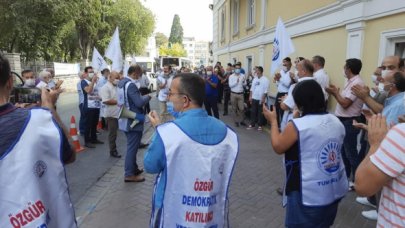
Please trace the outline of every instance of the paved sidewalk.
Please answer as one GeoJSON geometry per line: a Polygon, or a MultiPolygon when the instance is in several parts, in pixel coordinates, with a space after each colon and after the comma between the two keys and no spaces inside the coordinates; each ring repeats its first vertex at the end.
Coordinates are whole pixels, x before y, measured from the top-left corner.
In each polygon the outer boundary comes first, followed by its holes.
{"type": "MultiPolygon", "coordinates": [[[[284,210],[281,205],[281,198],[275,190],[282,185],[283,177],[281,158],[272,151],[267,131],[260,132],[239,127],[235,129],[239,135],[240,151],[230,188],[230,226],[235,228],[256,227],[284,227],[284,210]]],[[[155,179],[154,175],[145,174],[146,181],[142,183],[123,183],[123,171],[124,159],[122,158],[90,189],[76,207],[76,215],[81,228],[124,228],[133,227],[137,228],[148,227],[151,209],[152,188],[155,179]]],[[[333,227],[376,227],[376,222],[364,219],[361,215],[361,210],[370,210],[355,202],[356,193],[350,192],[342,201],[339,206],[339,211],[333,227]]],[[[145,148],[138,152],[139,164],[142,164],[145,148]]],[[[221,116],[222,120],[228,123],[232,123],[231,118],[221,116]]],[[[154,129],[150,127],[145,136],[150,137],[154,129]]]]}

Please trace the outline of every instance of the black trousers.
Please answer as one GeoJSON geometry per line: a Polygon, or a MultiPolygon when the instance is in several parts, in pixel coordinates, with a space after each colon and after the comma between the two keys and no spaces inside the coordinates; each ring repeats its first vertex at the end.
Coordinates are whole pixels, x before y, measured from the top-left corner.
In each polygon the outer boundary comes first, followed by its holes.
{"type": "Polygon", "coordinates": [[[86,143],[90,143],[97,140],[97,136],[96,134],[97,130],[97,126],[100,112],[100,109],[94,108],[83,108],[84,120],[83,118],[85,128],[84,131],[85,144],[86,143]]]}
{"type": "Polygon", "coordinates": [[[208,115],[212,116],[212,113],[213,112],[215,118],[219,119],[219,115],[217,102],[218,100],[217,96],[206,96],[205,100],[204,101],[204,105],[206,110],[208,114],[208,115]],[[212,110],[212,112],[210,111],[212,110]]]}
{"type": "Polygon", "coordinates": [[[223,96],[224,94],[224,113],[227,114],[228,114],[228,109],[230,98],[230,94],[231,92],[229,86],[228,87],[224,87],[223,96]]]}
{"type": "Polygon", "coordinates": [[[259,100],[252,99],[251,112],[251,125],[254,127],[257,123],[259,127],[264,125],[264,123],[263,109],[262,105],[259,100]]]}
{"type": "Polygon", "coordinates": [[[285,112],[281,109],[279,99],[284,96],[288,94],[286,93],[284,93],[278,92],[276,96],[275,105],[277,117],[278,125],[279,129],[280,127],[281,121],[284,113],[285,112]]]}

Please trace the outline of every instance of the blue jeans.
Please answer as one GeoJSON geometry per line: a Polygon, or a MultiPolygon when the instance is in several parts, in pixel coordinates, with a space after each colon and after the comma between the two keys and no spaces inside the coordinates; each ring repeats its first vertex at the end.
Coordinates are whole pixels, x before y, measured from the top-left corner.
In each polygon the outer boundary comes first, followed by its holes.
{"type": "Polygon", "coordinates": [[[84,135],[85,127],[84,118],[85,120],[83,112],[83,103],[82,103],[80,104],[79,105],[80,116],[79,121],[79,130],[80,134],[84,135]]]}
{"type": "Polygon", "coordinates": [[[355,171],[356,172],[358,165],[359,167],[360,161],[359,156],[357,148],[357,137],[360,131],[361,130],[354,127],[353,126],[353,120],[357,118],[348,118],[342,119],[340,118],[341,121],[345,128],[345,136],[342,148],[342,157],[345,167],[346,174],[349,180],[349,178],[352,173],[353,179],[354,182],[355,171]]]}
{"type": "Polygon", "coordinates": [[[143,132],[141,131],[130,131],[125,133],[127,138],[127,151],[125,159],[125,177],[132,176],[139,170],[138,167],[136,160],[137,160],[137,156],[138,148],[139,148],[142,137],[143,132]]]}
{"type": "Polygon", "coordinates": [[[288,194],[287,198],[287,202],[285,224],[286,227],[303,228],[324,228],[332,226],[334,222],[337,212],[338,206],[340,199],[331,204],[326,206],[314,207],[304,206],[302,203],[301,192],[297,191],[293,191],[288,194]]]}

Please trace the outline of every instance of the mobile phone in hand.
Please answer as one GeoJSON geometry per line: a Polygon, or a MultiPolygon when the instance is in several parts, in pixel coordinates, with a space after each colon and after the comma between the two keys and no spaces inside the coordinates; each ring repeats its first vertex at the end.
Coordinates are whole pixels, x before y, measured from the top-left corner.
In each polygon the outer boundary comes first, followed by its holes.
{"type": "Polygon", "coordinates": [[[41,90],[37,88],[28,88],[18,87],[14,87],[11,93],[10,98],[10,102],[14,104],[17,103],[37,103],[41,101],[41,90]]]}
{"type": "Polygon", "coordinates": [[[270,109],[268,110],[273,111],[273,107],[272,102],[269,96],[267,96],[266,99],[266,105],[267,109],[270,109]]]}

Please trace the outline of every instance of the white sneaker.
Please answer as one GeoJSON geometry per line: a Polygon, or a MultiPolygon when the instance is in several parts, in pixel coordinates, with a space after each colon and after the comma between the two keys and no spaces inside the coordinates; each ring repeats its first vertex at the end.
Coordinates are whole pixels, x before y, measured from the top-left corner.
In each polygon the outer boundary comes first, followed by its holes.
{"type": "Polygon", "coordinates": [[[373,220],[377,220],[378,216],[378,214],[376,210],[371,210],[367,211],[362,211],[362,216],[363,216],[368,219],[373,220]]]}
{"type": "Polygon", "coordinates": [[[375,208],[376,208],[376,205],[371,204],[368,200],[367,197],[356,197],[356,202],[360,203],[361,204],[375,208]]]}

